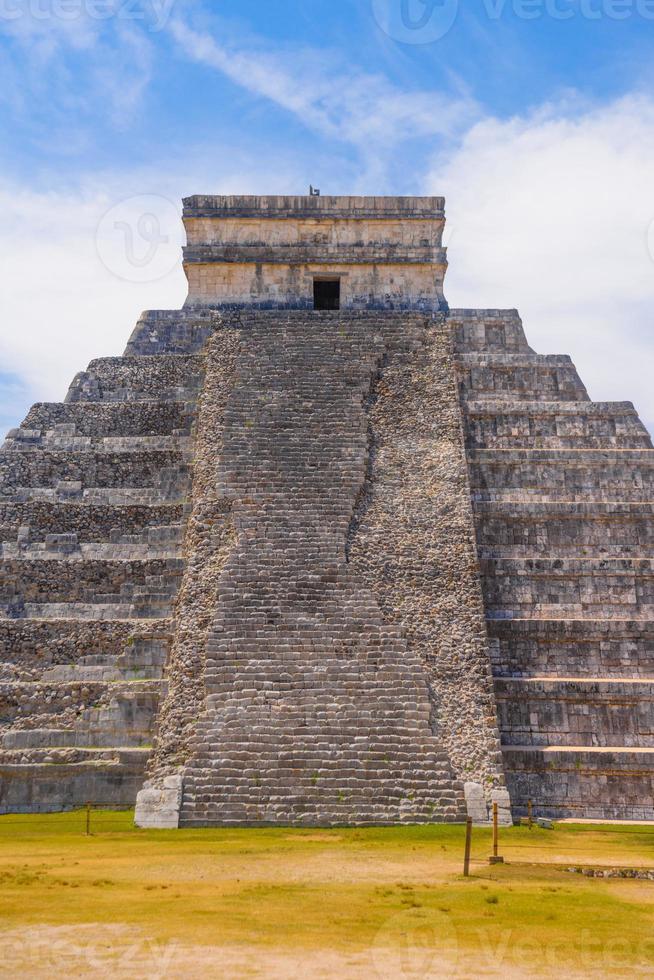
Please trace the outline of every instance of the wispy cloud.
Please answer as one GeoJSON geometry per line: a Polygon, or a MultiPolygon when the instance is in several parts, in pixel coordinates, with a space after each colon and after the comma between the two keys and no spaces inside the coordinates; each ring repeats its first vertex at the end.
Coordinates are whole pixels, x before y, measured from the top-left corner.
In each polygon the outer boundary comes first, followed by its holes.
{"type": "MultiPolygon", "coordinates": [[[[30,126],[43,122],[56,141],[59,130],[66,133],[66,140],[71,137],[71,120],[79,131],[88,119],[96,123],[99,117],[117,126],[125,125],[139,105],[151,79],[155,48],[144,20],[124,15],[125,0],[113,0],[114,13],[102,19],[91,16],[84,2],[75,7],[73,17],[56,16],[56,5],[16,4],[16,16],[0,16],[0,38],[4,37],[5,52],[2,68],[2,89],[0,99],[17,120],[30,126]]],[[[106,5],[109,14],[112,3],[106,5]]],[[[74,142],[80,143],[79,133],[74,142]]]]}
{"type": "Polygon", "coordinates": [[[324,136],[351,144],[364,156],[379,154],[407,141],[428,138],[452,137],[461,132],[479,113],[476,103],[466,95],[438,91],[410,91],[398,88],[383,74],[361,72],[347,67],[337,54],[304,49],[292,52],[263,50],[261,44],[239,47],[221,42],[208,32],[196,30],[179,17],[171,21],[170,32],[184,53],[197,62],[220,72],[234,83],[257,97],[266,99],[292,114],[309,129],[317,131],[324,136]]]}
{"type": "Polygon", "coordinates": [[[521,309],[533,346],[543,352],[572,353],[595,399],[632,399],[654,429],[654,394],[651,382],[654,299],[654,257],[648,249],[648,227],[654,219],[654,182],[651,162],[654,156],[654,99],[635,95],[593,109],[569,97],[563,106],[546,106],[531,115],[508,120],[484,119],[470,129],[458,150],[436,157],[426,188],[447,195],[450,232],[450,270],[446,289],[451,305],[478,306],[516,306],[521,309]]]}
{"type": "MultiPolygon", "coordinates": [[[[402,83],[381,73],[354,68],[343,52],[291,46],[223,29],[211,14],[203,21],[174,18],[158,41],[136,23],[55,25],[54,34],[30,23],[12,29],[9,58],[0,65],[0,99],[4,97],[27,128],[35,118],[31,144],[48,151],[52,160],[80,153],[108,118],[114,126],[129,126],[130,114],[137,114],[156,66],[153,59],[172,46],[197,85],[197,64],[228,80],[264,115],[261,108],[275,107],[288,115],[289,127],[268,125],[260,140],[233,121],[227,137],[209,133],[205,144],[166,147],[165,163],[95,174],[90,182],[71,161],[70,192],[38,193],[24,182],[0,182],[2,288],[0,289],[0,365],[20,380],[13,380],[5,409],[17,423],[28,398],[61,398],[75,371],[96,355],[120,352],[141,308],[181,306],[186,290],[180,268],[160,282],[136,284],[115,279],[97,258],[95,236],[102,214],[130,195],[161,194],[176,202],[186,193],[287,193],[305,189],[309,180],[329,176],[329,191],[397,193],[410,178],[416,191],[446,194],[450,231],[450,270],[445,290],[453,306],[519,306],[535,348],[573,354],[594,398],[633,398],[651,426],[654,422],[650,364],[653,356],[654,263],[647,249],[647,226],[654,219],[654,99],[636,95],[598,107],[573,92],[556,104],[507,120],[486,115],[453,76],[440,88],[414,88],[408,75],[402,83]]],[[[54,170],[51,185],[61,187],[67,166],[54,170]]],[[[151,151],[163,162],[160,144],[151,151]]]]}
{"type": "MultiPolygon", "coordinates": [[[[225,145],[219,162],[214,145],[187,147],[169,154],[166,168],[105,172],[78,179],[76,189],[41,192],[19,182],[0,179],[0,253],[2,257],[0,280],[0,441],[7,428],[19,424],[31,403],[38,400],[62,400],[75,373],[85,368],[91,358],[121,354],[141,310],[179,308],[186,298],[187,286],[180,262],[161,280],[138,282],[119,277],[122,262],[112,263],[98,240],[103,216],[122,201],[135,199],[136,206],[141,195],[157,195],[179,206],[182,196],[194,193],[260,193],[262,185],[284,194],[300,186],[302,161],[270,151],[265,159],[255,160],[236,145],[225,145]],[[276,176],[269,180],[270,167],[276,176]]],[[[170,236],[175,230],[165,226],[161,231],[170,236]]]]}

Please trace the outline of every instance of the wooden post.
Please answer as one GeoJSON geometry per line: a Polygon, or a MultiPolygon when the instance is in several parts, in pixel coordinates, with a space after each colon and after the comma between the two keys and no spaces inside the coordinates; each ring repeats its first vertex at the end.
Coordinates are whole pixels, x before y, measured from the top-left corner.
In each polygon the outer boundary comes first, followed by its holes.
{"type": "Polygon", "coordinates": [[[86,836],[90,836],[91,832],[90,828],[91,820],[91,803],[87,801],[86,808],[86,836]]]}
{"type": "Polygon", "coordinates": [[[493,854],[489,861],[490,865],[495,864],[504,863],[503,857],[498,857],[499,829],[499,815],[498,804],[495,800],[493,803],[493,854]]]}
{"type": "Polygon", "coordinates": [[[466,826],[465,854],[464,857],[464,868],[463,873],[465,877],[469,876],[470,862],[473,820],[468,816],[466,826]]]}
{"type": "Polygon", "coordinates": [[[528,801],[528,818],[529,828],[532,829],[533,825],[533,806],[532,801],[530,798],[528,801]]]}

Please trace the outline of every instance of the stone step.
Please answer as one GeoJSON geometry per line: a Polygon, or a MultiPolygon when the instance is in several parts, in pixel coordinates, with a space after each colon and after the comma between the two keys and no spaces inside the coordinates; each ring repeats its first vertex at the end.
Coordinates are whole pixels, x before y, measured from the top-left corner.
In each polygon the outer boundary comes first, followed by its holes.
{"type": "MultiPolygon", "coordinates": [[[[409,325],[421,325],[430,320],[430,314],[408,311],[364,311],[262,310],[240,309],[212,310],[205,307],[187,307],[181,310],[152,310],[144,312],[136,325],[125,352],[126,358],[156,355],[161,356],[199,354],[214,331],[218,329],[246,329],[257,326],[272,330],[290,327],[297,329],[309,327],[313,330],[320,323],[352,324],[364,327],[378,323],[384,324],[387,329],[394,324],[400,334],[409,325]]],[[[496,316],[498,311],[489,311],[489,317],[496,316]]]]}
{"type": "Polygon", "coordinates": [[[474,501],[501,500],[520,502],[527,501],[549,502],[556,501],[654,502],[654,453],[650,450],[571,451],[523,450],[479,450],[469,453],[469,467],[471,487],[474,501]]]}
{"type": "Polygon", "coordinates": [[[588,394],[579,377],[570,357],[532,355],[528,357],[521,355],[505,356],[476,353],[458,357],[456,366],[461,395],[466,400],[476,400],[481,399],[514,401],[518,400],[533,401],[537,396],[546,401],[588,401],[588,394]]]}
{"type": "Polygon", "coordinates": [[[158,354],[154,356],[143,356],[104,358],[93,360],[85,371],[78,373],[71,385],[66,398],[67,403],[86,401],[120,402],[125,401],[196,401],[203,377],[203,362],[200,356],[158,354]]]}
{"type": "Polygon", "coordinates": [[[522,746],[506,746],[503,751],[508,786],[511,796],[514,815],[525,815],[528,801],[532,800],[534,816],[598,818],[625,820],[654,820],[654,748],[635,748],[568,746],[553,745],[548,747],[522,746]]]}
{"type": "Polygon", "coordinates": [[[616,616],[622,619],[654,619],[654,561],[626,559],[503,559],[481,559],[482,586],[488,619],[540,618],[610,618],[616,616]]]}
{"type": "Polygon", "coordinates": [[[157,708],[165,688],[164,682],[153,680],[124,682],[3,682],[0,686],[0,725],[2,744],[8,748],[20,747],[30,742],[31,736],[22,734],[27,731],[56,728],[89,733],[103,741],[92,741],[87,744],[103,745],[120,744],[127,736],[138,737],[140,743],[150,742],[157,708]]]}
{"type": "Polygon", "coordinates": [[[507,502],[477,502],[474,509],[479,551],[481,558],[536,557],[550,555],[561,557],[654,557],[654,504],[635,502],[612,503],[594,501],[582,502],[539,502],[535,501],[507,502]]]}
{"type": "Polygon", "coordinates": [[[517,310],[483,309],[478,310],[462,309],[450,309],[448,319],[453,332],[455,352],[496,351],[503,353],[508,352],[534,353],[528,345],[521,319],[517,310]]]}
{"type": "Polygon", "coordinates": [[[0,502],[0,542],[15,542],[20,538],[25,544],[44,543],[48,535],[77,534],[78,543],[104,542],[118,543],[136,543],[180,541],[187,508],[179,503],[154,506],[131,505],[127,506],[110,506],[88,505],[74,501],[57,504],[39,502],[14,503],[0,502]]]}
{"type": "Polygon", "coordinates": [[[166,561],[179,559],[182,554],[182,543],[179,539],[179,535],[158,538],[151,534],[126,543],[79,543],[77,534],[46,535],[45,542],[28,543],[18,542],[0,544],[0,559],[13,561],[22,560],[60,560],[66,555],[70,560],[140,562],[150,560],[166,561]]]}
{"type": "Polygon", "coordinates": [[[70,665],[58,665],[45,670],[40,677],[41,683],[94,683],[98,682],[115,683],[149,680],[162,680],[163,674],[164,662],[156,666],[127,665],[119,662],[119,657],[107,658],[113,662],[105,662],[98,664],[81,663],[70,665]]]}
{"type": "Polygon", "coordinates": [[[88,561],[74,555],[44,560],[27,559],[11,560],[5,558],[0,567],[0,604],[55,602],[131,602],[145,590],[160,592],[173,596],[178,588],[184,566],[182,559],[111,561],[88,561]]]}
{"type": "Polygon", "coordinates": [[[78,452],[64,450],[36,452],[32,450],[24,451],[19,450],[0,452],[0,496],[12,495],[18,488],[40,488],[55,490],[61,485],[80,484],[80,492],[119,488],[124,491],[130,490],[151,492],[155,490],[170,492],[174,489],[187,491],[191,474],[187,456],[177,450],[136,450],[132,452],[113,453],[94,450],[78,452]]]}
{"type": "Polygon", "coordinates": [[[138,753],[137,759],[150,753],[150,746],[131,745],[127,743],[122,746],[62,746],[54,745],[50,747],[38,748],[4,749],[0,747],[0,766],[73,765],[86,763],[101,764],[114,764],[120,761],[121,756],[130,756],[134,753],[138,753]]]}
{"type": "Polygon", "coordinates": [[[640,420],[632,404],[628,402],[597,403],[593,402],[549,402],[517,401],[512,404],[507,401],[469,401],[465,406],[465,421],[468,447],[472,449],[569,448],[601,449],[608,448],[652,449],[650,436],[640,420]]]}
{"type": "Polygon", "coordinates": [[[13,502],[24,502],[37,501],[49,503],[64,503],[70,500],[75,500],[83,504],[101,506],[143,506],[154,507],[172,503],[185,503],[188,487],[175,487],[165,490],[150,488],[95,488],[83,489],[79,483],[59,484],[55,489],[17,487],[12,494],[2,494],[3,498],[13,502]]]}
{"type": "Polygon", "coordinates": [[[491,654],[495,678],[548,674],[553,675],[635,678],[654,677],[654,622],[613,619],[593,619],[581,620],[559,619],[541,620],[527,618],[518,620],[491,620],[487,623],[491,642],[491,654]]]}
{"type": "Polygon", "coordinates": [[[287,328],[311,334],[309,340],[313,341],[316,325],[324,324],[328,328],[338,328],[344,325],[359,329],[362,333],[372,324],[379,324],[390,334],[394,329],[401,331],[408,327],[420,326],[434,319],[434,313],[411,310],[355,310],[345,309],[329,311],[300,308],[294,309],[254,309],[250,307],[218,309],[209,312],[215,327],[247,325],[269,335],[271,325],[280,330],[287,328]]]}
{"type": "Polygon", "coordinates": [[[162,667],[165,663],[172,637],[172,623],[162,620],[152,622],[123,620],[103,621],[17,619],[10,620],[0,620],[0,665],[5,668],[9,680],[9,667],[13,668],[14,679],[38,680],[44,672],[59,666],[73,666],[79,663],[115,663],[127,669],[162,667]]]}
{"type": "Polygon", "coordinates": [[[403,812],[399,806],[364,807],[357,801],[353,804],[334,805],[330,810],[330,817],[325,817],[325,808],[314,807],[309,809],[300,803],[295,806],[291,803],[274,808],[254,807],[247,809],[236,800],[233,807],[228,809],[217,806],[208,806],[196,812],[190,809],[180,817],[180,826],[189,829],[204,829],[218,826],[225,827],[233,826],[262,827],[271,826],[338,827],[415,825],[441,823],[466,823],[466,809],[459,807],[443,807],[437,804],[428,804],[420,813],[416,807],[410,812],[403,812]]]}
{"type": "Polygon", "coordinates": [[[71,764],[0,765],[0,783],[2,790],[0,813],[35,813],[55,812],[83,807],[90,801],[94,806],[115,809],[131,807],[143,782],[149,751],[130,748],[116,750],[112,760],[90,761],[71,764]]]}
{"type": "Polygon", "coordinates": [[[38,453],[45,452],[58,453],[135,454],[141,454],[161,451],[182,454],[189,457],[192,452],[192,438],[188,435],[139,435],[111,436],[95,435],[81,436],[71,431],[68,426],[46,432],[39,429],[31,430],[21,428],[10,430],[0,449],[0,460],[7,453],[38,453]]]}
{"type": "Polygon", "coordinates": [[[214,328],[214,318],[211,311],[205,308],[178,310],[153,310],[144,312],[138,322],[127,345],[125,357],[200,354],[214,328]]]}
{"type": "Polygon", "coordinates": [[[432,769],[424,772],[418,767],[412,777],[405,764],[394,767],[382,766],[379,775],[374,769],[362,771],[351,761],[333,760],[332,771],[326,770],[320,757],[306,761],[306,772],[300,775],[296,765],[276,771],[275,765],[263,765],[260,770],[248,767],[240,773],[235,769],[223,792],[216,788],[215,777],[209,767],[205,772],[196,769],[185,778],[184,801],[180,824],[184,827],[226,825],[263,825],[271,823],[301,825],[348,825],[407,823],[461,822],[466,819],[461,786],[453,782],[449,773],[432,769]]]}
{"type": "Polygon", "coordinates": [[[172,610],[171,597],[166,594],[138,595],[131,603],[27,603],[18,608],[7,605],[0,605],[0,620],[20,618],[47,620],[96,620],[100,621],[166,619],[170,617],[172,610]]]}
{"type": "Polygon", "coordinates": [[[189,434],[193,419],[195,407],[193,402],[178,403],[174,402],[141,401],[136,403],[122,402],[37,403],[31,409],[21,427],[31,432],[51,433],[75,437],[140,436],[159,436],[184,435],[189,434]]]}
{"type": "MultiPolygon", "coordinates": [[[[574,364],[570,356],[565,354],[538,354],[529,349],[509,350],[495,350],[456,350],[454,361],[456,370],[488,366],[494,366],[511,368],[516,367],[535,368],[541,367],[561,368],[565,370],[571,367],[576,371],[574,364]]],[[[578,383],[582,384],[580,378],[578,383]]]]}
{"type": "Polygon", "coordinates": [[[509,745],[532,746],[565,745],[595,747],[654,748],[654,679],[635,679],[615,677],[610,679],[533,677],[517,679],[496,679],[495,686],[503,748],[509,745]]]}
{"type": "Polygon", "coordinates": [[[46,542],[32,544],[20,542],[0,544],[0,559],[13,561],[20,560],[61,560],[64,555],[72,559],[104,562],[108,561],[139,562],[150,560],[166,561],[180,559],[182,552],[182,544],[178,539],[179,535],[158,538],[153,535],[140,539],[135,543],[98,543],[80,544],[76,534],[46,535],[46,542]]]}

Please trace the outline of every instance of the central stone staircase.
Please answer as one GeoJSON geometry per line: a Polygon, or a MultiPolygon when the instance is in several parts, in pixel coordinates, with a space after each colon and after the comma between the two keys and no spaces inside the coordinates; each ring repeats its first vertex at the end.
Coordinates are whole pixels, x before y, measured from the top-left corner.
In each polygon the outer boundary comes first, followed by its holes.
{"type": "Polygon", "coordinates": [[[146,807],[156,806],[167,777],[182,767],[181,826],[284,823],[312,825],[462,820],[465,816],[464,781],[476,779],[481,795],[503,787],[500,754],[449,328],[443,319],[413,314],[338,314],[242,312],[220,324],[207,349],[207,371],[196,451],[200,473],[208,466],[209,478],[196,482],[187,578],[181,594],[193,597],[194,607],[211,611],[191,634],[180,635],[171,653],[171,681],[149,782],[137,805],[137,822],[160,826],[146,807]],[[200,714],[189,744],[180,734],[198,710],[200,714]],[[202,568],[212,563],[216,573],[203,579],[202,568]],[[201,671],[201,692],[189,681],[201,671]]]}

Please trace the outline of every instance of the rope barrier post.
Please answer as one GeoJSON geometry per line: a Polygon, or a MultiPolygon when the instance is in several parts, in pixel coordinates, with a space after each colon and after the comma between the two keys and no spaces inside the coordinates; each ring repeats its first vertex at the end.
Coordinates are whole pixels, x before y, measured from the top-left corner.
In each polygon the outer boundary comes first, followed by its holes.
{"type": "Polygon", "coordinates": [[[498,857],[499,843],[499,817],[498,804],[495,800],[493,803],[493,854],[489,861],[490,865],[495,864],[504,863],[504,858],[499,856],[498,857]]]}
{"type": "Polygon", "coordinates": [[[465,848],[464,863],[463,876],[469,876],[470,866],[470,861],[472,837],[472,831],[473,821],[471,817],[468,817],[466,824],[466,833],[465,848]]]}
{"type": "Polygon", "coordinates": [[[531,830],[533,826],[533,804],[531,798],[528,801],[528,821],[529,829],[531,830]]]}
{"type": "Polygon", "coordinates": [[[91,836],[91,803],[87,801],[86,808],[86,836],[91,836]]]}

